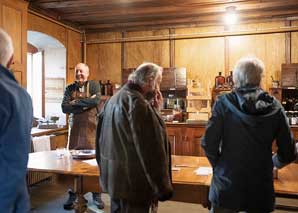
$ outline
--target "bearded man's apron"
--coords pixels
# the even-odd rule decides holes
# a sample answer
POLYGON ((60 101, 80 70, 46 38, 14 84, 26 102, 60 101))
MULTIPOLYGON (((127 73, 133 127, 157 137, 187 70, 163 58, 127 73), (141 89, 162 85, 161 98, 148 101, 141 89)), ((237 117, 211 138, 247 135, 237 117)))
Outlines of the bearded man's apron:
MULTIPOLYGON (((95 149, 95 142, 96 132, 97 118, 98 106, 94 107, 86 110, 81 113, 75 114, 71 114, 69 118, 69 125, 71 125, 70 131, 69 144, 69 149, 95 149)), ((72 94, 72 99, 74 100, 78 100, 86 98, 90 98, 89 87, 89 82, 86 87, 85 85, 79 90, 81 91, 73 91, 72 94)))

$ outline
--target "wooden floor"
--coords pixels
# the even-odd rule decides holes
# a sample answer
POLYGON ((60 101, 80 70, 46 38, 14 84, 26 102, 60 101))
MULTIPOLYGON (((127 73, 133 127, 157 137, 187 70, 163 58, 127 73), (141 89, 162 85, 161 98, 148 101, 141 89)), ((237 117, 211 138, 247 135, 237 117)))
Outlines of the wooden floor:
MULTIPOLYGON (((31 213, 57 213, 74 212, 73 210, 67 211, 63 209, 63 204, 67 199, 67 194, 68 184, 58 184, 53 181, 47 181, 36 185, 30 188, 31 204, 31 213)), ((180 202, 167 201, 159 204, 159 213, 208 213, 208 210, 197 204, 192 204, 180 202)), ((93 205, 91 193, 86 193, 85 197, 88 201, 88 205, 89 209, 88 212, 93 213, 91 212, 103 213, 101 212, 110 213, 110 205, 109 196, 105 193, 102 197, 106 205, 103 211, 99 210, 93 205)), ((282 199, 278 199, 278 203, 298 206, 298 200, 282 199)), ((274 213, 289 213, 290 211, 275 210, 274 213)))

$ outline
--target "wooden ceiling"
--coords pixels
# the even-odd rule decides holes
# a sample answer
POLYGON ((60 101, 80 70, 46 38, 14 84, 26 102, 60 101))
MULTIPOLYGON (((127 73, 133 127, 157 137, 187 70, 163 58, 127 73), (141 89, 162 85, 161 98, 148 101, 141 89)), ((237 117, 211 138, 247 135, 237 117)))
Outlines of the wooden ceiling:
POLYGON ((296 19, 298 16, 298 0, 28 0, 30 9, 51 17, 64 23, 70 24, 88 32, 95 31, 120 31, 142 29, 148 29, 185 26, 200 25, 223 24, 223 17, 228 6, 235 6, 240 22, 247 22, 265 19, 282 19, 287 18, 296 19))

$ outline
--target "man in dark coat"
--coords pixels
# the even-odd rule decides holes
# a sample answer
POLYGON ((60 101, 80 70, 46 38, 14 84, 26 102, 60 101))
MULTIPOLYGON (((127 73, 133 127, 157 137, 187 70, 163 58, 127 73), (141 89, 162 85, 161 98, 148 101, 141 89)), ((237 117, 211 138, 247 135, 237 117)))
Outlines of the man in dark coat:
POLYGON ((31 98, 27 92, 18 84, 12 73, 8 70, 12 62, 13 54, 13 48, 11 39, 7 33, 0 29, 0 89, 1 93, 0 110, 0 182, 0 211, 8 213, 13 213, 29 212, 30 208, 30 203, 26 183, 26 177, 28 157, 30 148, 32 120, 33 116, 33 111, 31 98))
POLYGON ((100 169, 100 178, 103 191, 108 192, 111 198, 111 213, 148 213, 150 208, 156 205, 158 200, 166 200, 170 198, 172 194, 171 174, 170 165, 170 152, 164 123, 156 110, 162 103, 162 98, 159 90, 162 74, 162 68, 152 63, 146 63, 139 66, 129 77, 128 83, 123 86, 120 91, 111 98, 105 106, 103 113, 100 114, 97 133, 97 159, 100 169))
MULTIPOLYGON (((69 134, 68 149, 95 149, 95 139, 96 135, 97 115, 100 105, 100 87, 98 82, 94 81, 88 81, 89 73, 89 67, 83 63, 78 63, 75 68, 75 75, 76 81, 66 87, 63 100, 61 107, 63 112, 69 114, 69 134)), ((74 202, 76 198, 76 194, 71 189, 67 192, 69 193, 69 197, 64 205, 64 209, 69 210, 74 208, 74 202)), ((93 192, 92 194, 93 200, 96 205, 99 209, 104 209, 104 204, 101 198, 101 194, 93 192)))
POLYGON ((212 204, 211 212, 218 213, 224 212, 229 213, 241 211, 264 213, 274 211, 275 195, 273 185, 273 167, 280 168, 288 164, 295 159, 296 154, 294 141, 291 132, 284 110, 278 101, 260 88, 260 84, 264 69, 264 65, 259 59, 253 58, 244 58, 239 61, 234 70, 233 77, 235 88, 232 92, 219 97, 213 106, 212 115, 208 123, 205 134, 202 140, 202 146, 213 168, 213 176, 209 194, 209 199, 212 204), (275 139, 278 150, 272 157, 272 144, 275 139))

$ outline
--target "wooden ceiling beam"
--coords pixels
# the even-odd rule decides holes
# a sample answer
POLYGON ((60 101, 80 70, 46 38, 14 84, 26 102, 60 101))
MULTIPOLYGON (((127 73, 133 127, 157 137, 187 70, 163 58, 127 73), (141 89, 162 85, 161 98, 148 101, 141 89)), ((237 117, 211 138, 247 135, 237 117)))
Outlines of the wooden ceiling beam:
MULTIPOLYGON (((173 20, 169 19, 161 20, 163 19, 157 19, 153 21, 147 21, 125 22, 119 22, 112 24, 109 23, 103 24, 85 25, 84 28, 87 31, 94 31, 98 30, 100 31, 109 30, 113 29, 117 31, 120 29, 128 29, 140 27, 140 28, 144 28, 148 27, 151 28, 158 25, 160 29, 161 26, 166 26, 189 25, 196 24, 220 25, 224 25, 222 16, 216 15, 215 16, 201 17, 191 17, 177 18, 173 20)), ((281 18, 286 18, 278 13, 272 15, 271 13, 265 16, 258 14, 252 14, 241 18, 240 23, 243 23, 251 21, 266 20, 281 18)), ((298 9, 287 14, 290 16, 298 16, 298 9)))
MULTIPOLYGON (((150 17, 159 16, 163 14, 166 15, 177 14, 198 14, 202 15, 207 14, 221 13, 225 12, 225 7, 220 6, 208 7, 183 7, 183 9, 178 8, 174 6, 170 6, 166 7, 155 8, 131 9, 125 9, 107 10, 103 12, 98 11, 96 12, 80 13, 76 13, 68 14, 64 13, 60 18, 67 20, 78 19, 81 21, 87 21, 91 19, 102 19, 100 20, 108 19, 111 17, 123 17, 119 19, 127 17, 150 17)), ((285 8, 298 8, 297 0, 288 0, 286 4, 279 1, 279 4, 275 4, 271 2, 268 2, 260 4, 253 4, 238 6, 236 8, 237 13, 241 14, 243 12, 253 10, 259 11, 272 10, 282 10, 285 8)))

